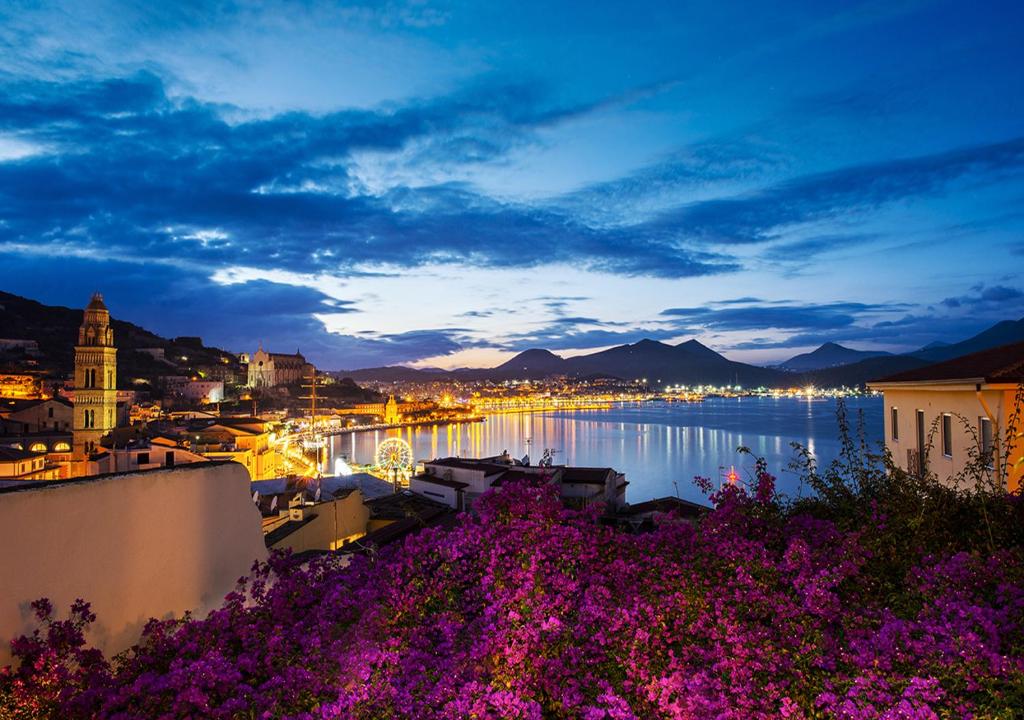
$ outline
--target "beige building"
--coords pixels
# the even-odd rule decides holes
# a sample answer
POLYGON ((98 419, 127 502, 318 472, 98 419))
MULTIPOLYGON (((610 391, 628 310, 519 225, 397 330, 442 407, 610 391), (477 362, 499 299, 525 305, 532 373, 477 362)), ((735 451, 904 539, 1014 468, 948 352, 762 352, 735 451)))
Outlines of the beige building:
POLYGON ((263 526, 267 547, 273 549, 289 549, 296 553, 318 550, 333 551, 364 536, 367 531, 370 512, 364 503, 364 498, 360 490, 354 488, 336 492, 326 497, 309 499, 307 490, 299 490, 262 498, 263 526), (273 498, 277 498, 277 504, 272 512, 269 508, 273 498))
POLYGON ((272 387, 300 382, 305 378, 311 377, 314 369, 299 352, 292 354, 271 353, 264 351, 261 347, 248 358, 248 380, 247 385, 252 388, 272 387))
POLYGON ((1021 387, 1024 382, 1024 342, 1000 347, 895 375, 869 383, 870 388, 884 392, 886 446, 897 464, 913 473, 932 472, 941 480, 958 477, 977 458, 984 456, 990 459, 985 473, 992 480, 1012 491, 1020 487, 1024 472, 1024 411, 1021 401, 1021 387))
POLYGON ((115 428, 117 424, 116 356, 109 312, 103 301, 102 295, 95 293, 85 311, 75 351, 75 385, 73 419, 74 453, 77 461, 85 461, 89 454, 99 447, 101 438, 115 428))
POLYGON ((45 451, 31 450, 24 450, 13 447, 0 446, 0 480, 17 480, 21 481, 36 480, 49 480, 56 479, 59 469, 47 463, 47 456, 45 451))
POLYGON ((260 418, 249 418, 219 417, 208 421, 199 420, 189 425, 187 437, 193 451, 213 460, 230 460, 244 465, 253 480, 262 480, 277 477, 282 459, 272 445, 271 439, 273 424, 260 418))
POLYGON ((10 662, 9 641, 36 628, 32 616, 24 611, 32 600, 47 596, 62 617, 76 597, 89 601, 97 617, 86 639, 110 655, 136 642, 147 619, 179 617, 189 609, 199 616, 221 605, 224 596, 234 588, 237 578, 248 575, 254 561, 267 558, 258 512, 251 501, 248 475, 235 464, 200 463, 179 468, 38 483, 0 489, 0 578, 0 666, 10 662))
POLYGON ((5 404, 0 405, 0 413, 11 420, 17 421, 24 424, 27 432, 60 431, 70 431, 73 423, 73 405, 65 399, 60 397, 43 400, 31 400, 9 401, 5 404))
POLYGON ((614 511, 624 506, 627 482, 624 474, 609 468, 589 468, 562 466, 525 465, 505 454, 493 458, 477 459, 449 457, 423 462, 424 472, 410 478, 409 490, 458 510, 470 510, 476 500, 487 491, 517 480, 544 477, 558 486, 562 500, 571 505, 585 506, 598 502, 605 503, 608 509, 614 511))

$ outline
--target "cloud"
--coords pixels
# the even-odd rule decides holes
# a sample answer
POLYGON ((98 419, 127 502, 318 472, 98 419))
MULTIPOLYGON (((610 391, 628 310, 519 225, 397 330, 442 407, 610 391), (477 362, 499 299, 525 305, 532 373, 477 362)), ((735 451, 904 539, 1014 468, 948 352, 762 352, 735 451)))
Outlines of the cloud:
POLYGON ((453 353, 461 348, 462 331, 441 329, 385 334, 349 335, 327 331, 321 318, 341 317, 358 311, 351 302, 328 297, 315 289, 260 280, 223 285, 186 269, 102 259, 9 255, 4 257, 4 291, 36 298, 41 281, 49 285, 47 302, 73 307, 84 307, 93 291, 102 291, 113 316, 136 324, 165 337, 201 334, 205 343, 233 351, 252 351, 260 341, 267 348, 288 352, 299 349, 312 361, 325 369, 350 368, 406 362, 453 353))
POLYGON ((979 285, 971 288, 971 293, 960 296, 948 297, 942 300, 941 304, 948 308, 959 308, 964 306, 971 307, 976 309, 981 306, 994 307, 1008 306, 1012 307, 1024 305, 1024 290, 1001 285, 987 286, 979 285))
POLYGON ((844 250, 873 242, 880 237, 876 234, 861 233, 863 234, 832 234, 816 236, 773 244, 762 253, 762 257, 768 260, 791 264, 806 264, 821 255, 844 250))
POLYGON ((0 164, 0 240, 37 244, 74 238, 78 246, 116 255, 161 258, 187 257, 211 265, 238 264, 303 272, 343 273, 383 264, 412 267, 435 262, 530 267, 562 261, 617 274, 692 277, 736 270, 738 265, 725 254, 689 246, 675 233, 660 227, 596 228, 553 209, 495 201, 458 184, 394 189, 379 197, 360 194, 349 172, 350 157, 358 150, 394 151, 412 141, 480 127, 526 130, 586 111, 578 107, 552 107, 534 86, 474 87, 448 96, 375 111, 343 111, 321 115, 296 112, 231 124, 213 106, 191 100, 170 100, 158 76, 141 72, 133 77, 96 81, 7 83, 0 98, 0 128, 58 149, 55 153, 0 164), (216 231, 216 242, 196 242, 211 230, 216 231))
POLYGON ((897 304, 880 304, 849 302, 834 302, 819 304, 788 303, 756 304, 715 308, 710 306, 673 308, 662 310, 661 315, 690 326, 697 325, 708 329, 722 331, 759 331, 768 328, 783 330, 836 330, 853 325, 862 317, 874 314, 891 312, 905 306, 897 304))
POLYGON ((929 155, 851 166, 789 180, 740 197, 699 202, 663 215, 659 222, 665 226, 677 228, 692 236, 719 243, 757 243, 775 239, 785 228, 799 224, 838 218, 853 213, 877 208, 906 199, 941 194, 956 180, 992 183, 1007 173, 1018 173, 1024 166, 1024 138, 1018 137, 1002 142, 972 146, 929 155))

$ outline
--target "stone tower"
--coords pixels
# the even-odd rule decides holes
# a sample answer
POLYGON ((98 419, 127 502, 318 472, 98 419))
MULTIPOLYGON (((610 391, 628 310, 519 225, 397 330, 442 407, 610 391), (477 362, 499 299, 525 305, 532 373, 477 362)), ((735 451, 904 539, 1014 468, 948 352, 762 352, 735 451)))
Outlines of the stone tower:
POLYGON ((99 440, 116 426, 116 349, 114 345, 109 312, 105 305, 101 294, 95 293, 85 311, 75 352, 73 431, 75 461, 84 461, 93 450, 99 447, 99 440))

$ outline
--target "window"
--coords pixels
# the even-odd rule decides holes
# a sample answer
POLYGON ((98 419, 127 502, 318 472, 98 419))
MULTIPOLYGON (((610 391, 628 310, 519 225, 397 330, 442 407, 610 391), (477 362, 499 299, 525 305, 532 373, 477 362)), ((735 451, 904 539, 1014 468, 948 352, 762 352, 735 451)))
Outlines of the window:
POLYGON ((54 409, 52 406, 48 408, 48 418, 53 418, 54 416, 54 409))
POLYGON ((149 465, 149 452, 140 452, 138 457, 139 465, 149 465))
POLYGON ((65 442, 59 442, 54 445, 54 452, 68 452, 72 449, 69 444, 65 442))
POLYGON ((37 442, 30 445, 29 450, 32 452, 47 452, 47 448, 45 444, 41 442, 37 442))
POLYGON ((893 406, 890 411, 891 437, 893 441, 899 441, 899 424, 898 422, 899 416, 897 407, 893 406))
POLYGON ((916 410, 917 456, 917 465, 916 469, 919 474, 924 475, 926 467, 926 459, 925 455, 926 447, 925 418, 923 410, 916 410))
POLYGON ((942 426, 941 430, 942 438, 942 445, 943 455, 947 457, 952 457, 952 416, 948 413, 942 414, 942 426))
POLYGON ((986 417, 981 417, 979 420, 979 439, 981 452, 987 466, 991 469, 994 465, 994 449, 993 444, 994 438, 992 421, 986 417))

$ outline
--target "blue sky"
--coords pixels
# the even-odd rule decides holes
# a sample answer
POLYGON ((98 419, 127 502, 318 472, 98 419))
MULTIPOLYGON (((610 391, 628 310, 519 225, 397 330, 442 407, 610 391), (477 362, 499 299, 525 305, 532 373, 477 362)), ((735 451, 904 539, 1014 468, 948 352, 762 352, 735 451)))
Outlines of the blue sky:
POLYGON ((83 306, 93 290, 103 291, 114 314, 165 335, 194 334, 230 350, 299 349, 327 369, 403 363, 448 367, 491 364, 532 346, 573 354, 649 337, 673 342, 695 337, 732 358, 768 364, 832 339, 859 348, 910 350, 936 340, 958 340, 1024 310, 1024 7, 1010 2, 679 3, 459 2, 277 3, 7 2, 0 5, 0 288, 50 303, 83 306))

